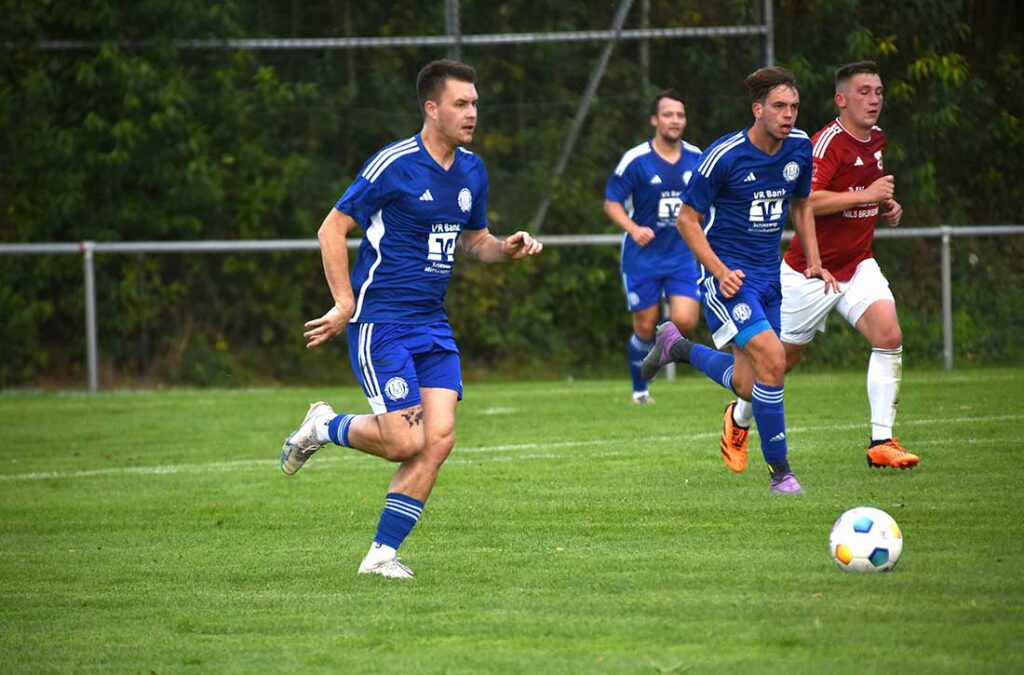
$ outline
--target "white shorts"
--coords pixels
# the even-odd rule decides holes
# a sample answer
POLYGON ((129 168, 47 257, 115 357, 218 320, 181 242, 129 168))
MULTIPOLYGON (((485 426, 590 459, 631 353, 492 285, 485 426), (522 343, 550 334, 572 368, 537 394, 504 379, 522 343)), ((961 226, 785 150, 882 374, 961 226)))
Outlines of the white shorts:
POLYGON ((816 278, 807 278, 782 261, 780 276, 783 296, 781 310, 781 342, 802 345, 811 342, 817 331, 824 332, 828 315, 834 308, 853 327, 872 303, 881 300, 895 301, 888 283, 874 258, 868 258, 859 263, 851 280, 839 283, 840 293, 824 294, 824 280, 816 278))

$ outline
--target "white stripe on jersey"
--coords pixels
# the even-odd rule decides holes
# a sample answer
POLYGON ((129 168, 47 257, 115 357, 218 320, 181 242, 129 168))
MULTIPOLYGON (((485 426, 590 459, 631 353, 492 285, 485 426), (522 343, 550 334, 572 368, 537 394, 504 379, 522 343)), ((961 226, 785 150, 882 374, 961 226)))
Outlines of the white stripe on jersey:
POLYGON ((460 146, 456 146, 456 149, 461 152, 465 154, 473 155, 474 153, 460 146))
POLYGON ((385 232, 385 228, 382 216, 382 211, 379 210, 370 217, 370 225, 365 234, 366 238, 376 252, 376 259, 370 268, 366 279, 360 287, 355 310, 350 322, 358 322, 366 292, 372 283, 376 269, 382 261, 382 254, 380 244, 385 232))
POLYGON ((614 172, 616 175, 621 176, 628 167, 635 159, 651 152, 650 144, 646 142, 627 151, 622 157, 614 172))
POLYGON ((817 158, 823 158, 832 139, 836 137, 842 130, 838 124, 834 123, 822 133, 814 144, 813 152, 813 156, 817 158))
POLYGON ((803 139, 810 139, 809 135, 801 129, 793 128, 790 133, 790 137, 793 137, 803 139))
POLYGON ((402 156, 419 152, 419 147, 415 144, 413 147, 393 154, 380 165, 367 179, 370 183, 374 182, 392 162, 402 156))
POLYGON ((368 164, 366 168, 361 175, 366 178, 384 161, 394 153, 404 150, 416 145, 415 136, 401 141, 397 142, 379 152, 368 164))
POLYGON ((743 132, 739 132, 718 146, 707 156, 698 168, 698 172, 706 177, 710 177, 710 173, 721 157, 731 149, 743 143, 745 139, 743 132))
POLYGON ((698 147, 685 141, 681 141, 685 150, 698 154, 698 155, 702 153, 702 149, 698 147))

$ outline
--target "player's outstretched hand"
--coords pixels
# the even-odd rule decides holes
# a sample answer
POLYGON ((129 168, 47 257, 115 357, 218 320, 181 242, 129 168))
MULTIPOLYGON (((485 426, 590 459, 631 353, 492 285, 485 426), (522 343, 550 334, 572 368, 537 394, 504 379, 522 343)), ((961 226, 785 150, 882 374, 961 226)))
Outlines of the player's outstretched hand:
POLYGON ((741 288, 745 274, 742 270, 734 269, 736 270, 729 270, 719 281, 719 286, 722 296, 728 299, 733 297, 741 288))
POLYGON ((525 257, 539 254, 543 249, 543 245, 540 241, 533 238, 526 231, 518 231, 506 238, 502 243, 502 250, 505 255, 512 259, 520 259, 525 257))
POLYGON ((899 203, 892 199, 888 199, 881 203, 881 207, 883 210, 883 215, 887 225, 891 227, 896 227, 899 225, 903 212, 902 206, 899 203))
POLYGON ((824 282, 824 292, 826 295, 831 292, 840 293, 839 283, 828 270, 819 265, 816 266, 809 266, 805 269, 804 274, 806 278, 821 278, 824 282))
POLYGON ((353 311, 343 312, 336 304, 320 318, 307 321, 304 325, 308 330, 303 334, 307 341, 306 348, 312 348, 319 346, 345 330, 353 311))

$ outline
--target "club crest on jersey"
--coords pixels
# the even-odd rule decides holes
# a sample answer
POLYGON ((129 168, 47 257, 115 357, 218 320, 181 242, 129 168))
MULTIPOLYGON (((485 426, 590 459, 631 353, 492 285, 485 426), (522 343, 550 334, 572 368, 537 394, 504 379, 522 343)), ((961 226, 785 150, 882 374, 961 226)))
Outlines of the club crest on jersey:
POLYGON ((752 311, 749 305, 745 303, 739 303, 732 308, 731 312, 733 319, 737 322, 742 323, 748 320, 752 316, 752 311))
POLYGON ((471 210, 473 201, 471 191, 467 188, 463 188, 458 195, 458 205, 463 212, 468 212, 471 210))
POLYGON ((684 184, 688 185, 692 176, 692 172, 691 170, 687 170, 683 175, 683 180, 684 184))
POLYGON ((384 390, 385 394, 393 401, 398 401, 407 397, 409 393, 409 388, 405 379, 401 377, 393 377, 387 381, 384 390))
POLYGON ((800 166, 795 162, 790 161, 786 164, 783 170, 783 176, 789 183, 794 181, 800 176, 800 166))

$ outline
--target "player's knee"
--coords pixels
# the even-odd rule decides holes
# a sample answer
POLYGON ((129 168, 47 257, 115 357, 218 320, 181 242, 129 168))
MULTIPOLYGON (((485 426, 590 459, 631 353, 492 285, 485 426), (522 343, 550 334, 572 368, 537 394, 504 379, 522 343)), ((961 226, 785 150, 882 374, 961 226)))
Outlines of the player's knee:
POLYGON ((653 340, 655 335, 656 327, 656 323, 653 319, 650 321, 642 320, 634 320, 633 327, 635 335, 642 340, 653 340))
POLYGON ((385 440, 384 451, 384 455, 387 460, 394 462, 404 462, 420 454, 424 450, 426 443, 423 434, 397 434, 385 440))
POLYGON ((899 325, 888 327, 888 328, 880 333, 876 338, 872 346, 881 349, 896 349, 902 346, 902 333, 899 325))
POLYGON ((786 361, 785 372, 787 373, 794 369, 802 360, 804 353, 804 349, 792 349, 794 350, 787 349, 785 356, 786 361))
POLYGON ((455 433, 453 429, 433 436, 428 440, 426 450, 429 454, 435 463, 439 466, 444 462, 453 450, 455 443, 455 433))
POLYGON ((757 369, 757 376, 759 380, 763 384, 771 386, 782 386, 786 370, 787 360, 783 351, 779 350, 765 355, 757 369))

